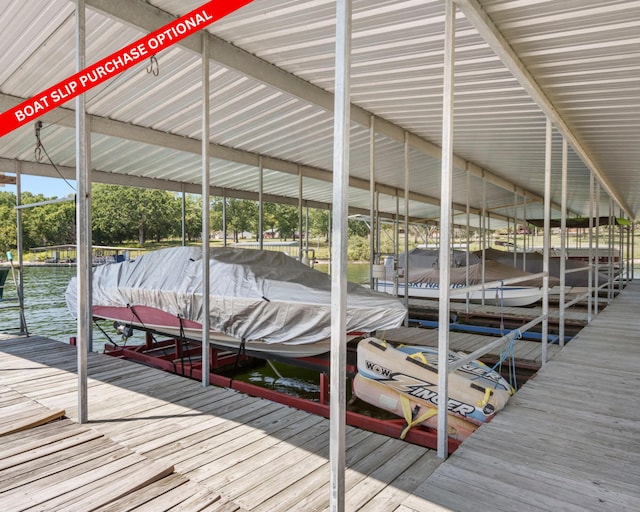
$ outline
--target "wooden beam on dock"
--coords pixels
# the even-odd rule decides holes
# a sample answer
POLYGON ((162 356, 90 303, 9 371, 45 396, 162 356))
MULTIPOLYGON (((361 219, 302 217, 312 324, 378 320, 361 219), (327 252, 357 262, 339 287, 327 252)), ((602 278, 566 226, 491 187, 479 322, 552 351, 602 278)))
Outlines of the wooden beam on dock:
POLYGON ((6 184, 11 184, 15 185, 16 183, 16 177, 14 176, 8 176, 4 173, 0 173, 0 186, 2 186, 6 184))

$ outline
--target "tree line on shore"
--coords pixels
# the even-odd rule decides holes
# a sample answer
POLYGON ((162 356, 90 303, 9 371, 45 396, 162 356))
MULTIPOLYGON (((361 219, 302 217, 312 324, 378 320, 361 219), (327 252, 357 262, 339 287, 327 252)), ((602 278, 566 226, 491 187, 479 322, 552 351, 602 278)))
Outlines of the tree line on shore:
MULTIPOLYGON (((143 248, 148 242, 159 243, 170 240, 180 239, 182 235, 182 195, 166 191, 154 190, 95 183, 92 187, 92 236, 94 245, 110 245, 135 244, 143 248)), ((76 222, 75 201, 48 204, 22 209, 23 248, 76 244, 76 222)), ((252 200, 212 198, 210 208, 210 226, 212 234, 223 230, 223 201, 226 201, 226 219, 227 233, 237 241, 248 231, 257 240, 259 211, 258 203, 252 200)), ((299 212, 297 206, 265 202, 263 206, 263 231, 284 240, 299 236, 299 212)), ((0 192, 0 249, 4 252, 17 248, 16 195, 10 192, 0 192)), ((202 216, 201 197, 196 195, 186 195, 184 203, 184 230, 187 241, 199 241, 202 234, 202 216)), ((329 229, 329 216, 326 210, 310 209, 303 218, 303 233, 306 228, 311 236, 327 238, 329 229)), ((368 229, 365 223, 357 221, 349 221, 349 232, 352 237, 368 237, 368 229)), ((25 205, 49 201, 55 198, 23 191, 20 202, 25 205)))

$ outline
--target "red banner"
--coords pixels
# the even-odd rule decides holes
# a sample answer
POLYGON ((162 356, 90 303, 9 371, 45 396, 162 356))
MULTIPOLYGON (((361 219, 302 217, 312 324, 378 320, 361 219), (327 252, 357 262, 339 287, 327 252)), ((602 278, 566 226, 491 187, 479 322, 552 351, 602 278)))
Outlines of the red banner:
POLYGON ((157 30, 141 38, 135 42, 103 59, 0 115, 0 138, 19 127, 38 118, 38 117, 141 62, 251 2, 253 0, 212 0, 157 30))

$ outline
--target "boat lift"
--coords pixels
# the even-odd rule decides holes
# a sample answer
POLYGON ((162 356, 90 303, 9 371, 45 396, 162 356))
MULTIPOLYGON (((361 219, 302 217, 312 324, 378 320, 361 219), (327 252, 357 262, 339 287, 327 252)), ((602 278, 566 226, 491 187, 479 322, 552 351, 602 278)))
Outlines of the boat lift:
MULTIPOLYGON (((329 354, 311 357, 293 359, 273 356, 273 360, 316 371, 319 375, 320 383, 317 399, 303 398, 234 378, 234 374, 241 370, 246 370, 270 363, 248 352, 240 353, 217 347, 211 342, 209 350, 209 382, 214 385, 236 390, 251 396, 263 398, 327 418, 330 416, 329 389, 329 377, 330 359, 329 354)), ((203 370, 201 341, 183 338, 156 339, 164 334, 145 329, 145 343, 140 345, 119 345, 114 342, 105 344, 105 354, 134 361, 195 380, 202 380, 203 370)), ((398 439, 407 425, 402 418, 380 419, 361 412, 346 410, 346 424, 398 439)), ((437 431, 421 426, 414 426, 407 433, 403 440, 418 445, 435 449, 437 444, 437 431)), ((347 348, 347 378, 351 381, 357 373, 355 347, 351 342, 347 348)), ((452 454, 462 442, 449 437, 447 450, 452 454)), ((71 338, 70 343, 75 345, 75 338, 71 338)))

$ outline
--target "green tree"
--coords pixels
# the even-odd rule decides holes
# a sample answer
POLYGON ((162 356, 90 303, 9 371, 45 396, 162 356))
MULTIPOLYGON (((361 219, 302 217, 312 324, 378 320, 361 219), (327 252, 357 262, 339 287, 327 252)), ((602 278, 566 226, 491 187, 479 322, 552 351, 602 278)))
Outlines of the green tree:
POLYGON ((15 194, 8 192, 0 192, 0 249, 3 254, 16 247, 16 209, 15 211, 16 198, 15 194))
POLYGON ((348 219, 348 236, 367 237, 370 235, 369 228, 367 222, 360 220, 348 219))
POLYGON ((313 209, 309 209, 309 229, 312 234, 317 237, 324 236, 326 242, 328 240, 328 234, 330 229, 329 224, 329 210, 313 209))
POLYGON ((201 236, 202 232, 202 202, 200 196, 198 196, 187 194, 185 198, 185 235, 188 241, 198 240, 201 236))
POLYGON ((128 222, 128 213, 132 208, 128 203, 129 198, 124 192, 124 187, 114 185, 96 184, 92 186, 92 220, 93 240, 95 244, 104 245, 119 244, 134 237, 134 234, 128 222))
POLYGON ((224 198, 212 198, 210 206, 210 228, 212 232, 218 231, 222 231, 224 227, 223 218, 223 208, 224 198))
POLYGON ((277 206, 275 203, 265 203, 263 206, 263 231, 266 232, 268 231, 274 233, 278 229, 277 206))
POLYGON ((146 238, 151 238, 157 242, 175 235, 181 231, 181 199, 171 192, 145 189, 129 189, 134 192, 134 201, 138 200, 141 201, 137 209, 134 209, 135 219, 138 235, 138 241, 141 246, 145 243, 146 238))
POLYGON ((228 229, 231 229, 234 235, 234 241, 238 242, 240 233, 253 230, 254 232, 257 225, 258 213, 258 207, 256 202, 248 200, 232 199, 227 199, 227 223, 228 229))
MULTIPOLYGON (((75 240, 75 203, 71 201, 65 202, 43 205, 23 210, 23 231, 24 243, 26 247, 73 244, 75 240)), ((29 203, 23 201, 23 205, 29 203)))
POLYGON ((165 191, 97 184, 93 188, 92 195, 94 243, 101 244, 122 243, 126 240, 137 239, 139 244, 143 246, 148 237, 154 239, 158 242, 163 239, 179 233, 181 228, 181 207, 180 200, 175 194, 165 191))
POLYGON ((291 205, 277 204, 275 208, 275 215, 277 222, 278 230, 282 239, 286 241, 288 237, 293 237, 294 233, 298 230, 298 224, 299 220, 298 215, 298 207, 291 205))

